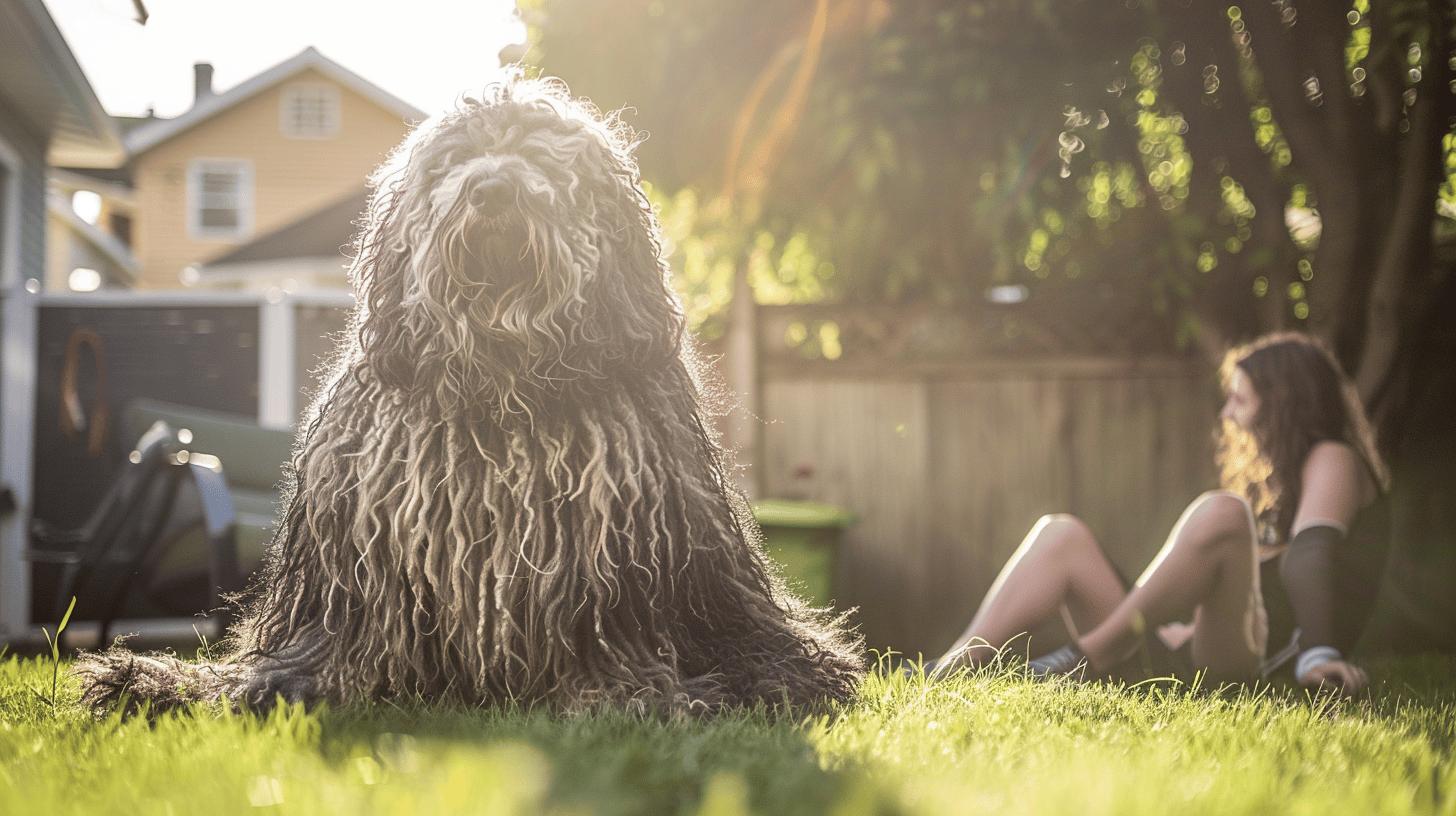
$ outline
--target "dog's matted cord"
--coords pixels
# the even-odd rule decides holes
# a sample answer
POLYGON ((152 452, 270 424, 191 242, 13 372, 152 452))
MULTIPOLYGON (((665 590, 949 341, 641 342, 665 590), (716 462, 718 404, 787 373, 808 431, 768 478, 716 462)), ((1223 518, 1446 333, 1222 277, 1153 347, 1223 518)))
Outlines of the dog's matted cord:
POLYGON ((117 650, 88 656, 77 667, 89 702, 104 710, 125 692, 158 705, 226 697, 256 706, 282 698, 341 702, 408 696, 484 703, 509 700, 573 711, 606 704, 656 712, 705 712, 760 704, 793 711, 851 697, 863 670, 862 648, 838 616, 809 607, 786 590, 764 553, 748 505, 730 486, 728 457, 709 431, 695 377, 701 373, 671 287, 656 218, 640 184, 629 128, 570 95, 559 81, 512 79, 418 128, 379 170, 350 273, 359 306, 322 395, 301 427, 275 541, 221 663, 202 664, 117 650))

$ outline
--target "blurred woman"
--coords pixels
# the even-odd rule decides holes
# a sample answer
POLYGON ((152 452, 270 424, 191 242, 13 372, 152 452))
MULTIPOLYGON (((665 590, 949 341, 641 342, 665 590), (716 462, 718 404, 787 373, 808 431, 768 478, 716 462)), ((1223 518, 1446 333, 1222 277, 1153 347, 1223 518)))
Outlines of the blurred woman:
POLYGON ((1201 495, 1184 511, 1160 552, 1129 589, 1085 523, 1070 514, 1040 518, 997 578, 964 633, 943 656, 926 667, 937 674, 990 661, 1009 642, 1060 615, 1072 636, 1071 644, 1030 662, 1033 674, 1120 674, 1145 644, 1184 672, 1199 668, 1215 681, 1246 681, 1287 669, 1302 686, 1332 685, 1350 693, 1366 686, 1367 674, 1347 658, 1369 616, 1384 563, 1388 477, 1352 385, 1328 350, 1315 339, 1297 332, 1268 335, 1227 353, 1220 372, 1226 399, 1220 415, 1218 454, 1222 489, 1201 495))

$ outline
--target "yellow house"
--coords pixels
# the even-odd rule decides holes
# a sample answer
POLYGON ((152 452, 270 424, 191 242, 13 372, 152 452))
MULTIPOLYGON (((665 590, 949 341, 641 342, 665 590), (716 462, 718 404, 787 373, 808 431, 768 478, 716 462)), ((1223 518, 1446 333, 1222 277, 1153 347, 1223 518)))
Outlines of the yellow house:
POLYGON ((133 188, 131 199, 131 250, 137 262, 136 288, 177 288, 205 283, 200 272, 209 262, 314 215, 358 198, 368 174, 424 114, 310 48, 220 95, 211 90, 211 65, 196 65, 196 99, 191 110, 173 119, 157 119, 130 130, 125 139, 133 188))

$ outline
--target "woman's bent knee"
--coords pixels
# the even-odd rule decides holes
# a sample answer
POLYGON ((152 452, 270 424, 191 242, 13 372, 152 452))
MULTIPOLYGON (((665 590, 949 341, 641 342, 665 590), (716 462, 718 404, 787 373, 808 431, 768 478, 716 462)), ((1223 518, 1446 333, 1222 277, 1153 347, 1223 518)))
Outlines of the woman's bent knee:
POLYGON ((1035 537, 1040 541, 1053 542, 1057 544, 1089 545, 1096 546, 1096 540, 1089 526, 1077 516, 1065 513, 1043 515, 1034 527, 1035 537))
POLYGON ((1221 530, 1252 531, 1254 519, 1251 507, 1245 498, 1235 493, 1224 490, 1215 490, 1202 493, 1190 508, 1190 520, 1195 520, 1201 525, 1207 525, 1221 530))
POLYGON ((1231 547, 1241 552, 1251 552, 1256 539, 1253 514, 1247 501, 1236 494, 1226 491, 1210 491, 1199 496, 1186 510, 1177 529, 1177 538, 1187 546, 1209 547, 1221 550, 1231 547))
POLYGON ((1055 513, 1041 516, 1034 527, 1041 529, 1054 529, 1058 531, 1082 533, 1090 537, 1091 533, 1090 527, 1078 516, 1068 513, 1055 513))

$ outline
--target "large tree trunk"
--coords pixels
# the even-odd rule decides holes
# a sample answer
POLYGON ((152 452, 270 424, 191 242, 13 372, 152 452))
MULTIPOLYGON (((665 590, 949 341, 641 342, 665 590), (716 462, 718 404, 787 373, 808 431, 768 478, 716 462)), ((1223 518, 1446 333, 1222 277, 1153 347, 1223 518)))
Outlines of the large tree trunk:
POLYGON ((1448 15, 1442 14, 1432 32, 1431 57, 1408 115, 1410 132, 1397 168, 1393 205, 1384 233, 1384 242, 1374 268, 1363 323, 1363 348, 1354 370, 1359 390, 1380 435, 1393 441, 1400 434, 1404 420, 1410 412, 1410 364, 1422 350, 1413 340, 1422 332, 1422 323, 1438 317, 1425 309, 1436 284, 1433 263, 1435 204, 1440 183, 1445 179, 1443 139, 1456 112, 1456 98, 1449 88, 1453 75, 1449 60, 1448 15))
POLYGON ((1405 651, 1434 648, 1456 651, 1456 596, 1450 591, 1456 576, 1456 501, 1452 463, 1456 461, 1456 425, 1450 418, 1456 395, 1456 322, 1446 317, 1456 312, 1456 259, 1446 259, 1439 284, 1407 354, 1409 379, 1404 420, 1389 438, 1393 478, 1392 551, 1381 599, 1365 641, 1374 647, 1405 651))
MULTIPOLYGON (((1433 231, 1438 188, 1446 176, 1444 138, 1456 113, 1451 84, 1451 10, 1443 5, 1430 8, 1430 32, 1419 78, 1408 84, 1407 38, 1386 4, 1375 4, 1365 94, 1352 96, 1345 59, 1350 30, 1341 4, 1301 4, 1293 21, 1282 16, 1294 7, 1261 2, 1241 5, 1263 91, 1293 152, 1295 174, 1311 186, 1323 224, 1308 293, 1311 330, 1325 338, 1356 381, 1393 474, 1391 557, 1381 603, 1368 643, 1384 648, 1456 648, 1456 605, 1448 588, 1456 577, 1456 506, 1450 462, 1456 461, 1456 425, 1447 418, 1456 398, 1456 333, 1443 317, 1456 308, 1456 281, 1450 271, 1435 271, 1433 231)), ((1197 14, 1197 3, 1180 14, 1197 14)))

